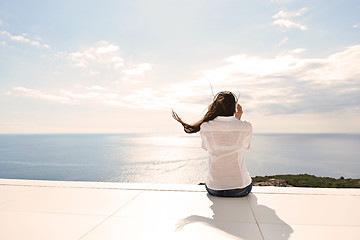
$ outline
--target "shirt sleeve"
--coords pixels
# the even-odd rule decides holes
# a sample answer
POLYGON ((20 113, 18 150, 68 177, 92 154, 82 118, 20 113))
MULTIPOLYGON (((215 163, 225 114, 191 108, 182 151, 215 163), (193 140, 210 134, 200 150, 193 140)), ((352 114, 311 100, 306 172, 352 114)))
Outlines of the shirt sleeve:
POLYGON ((249 130, 247 132, 245 139, 244 143, 245 141, 245 143, 243 147, 243 150, 247 151, 248 150, 249 150, 251 145, 252 129, 252 125, 249 123, 248 122, 249 126, 249 130))
POLYGON ((204 150, 208 150, 204 141, 203 139, 202 141, 202 147, 204 150))
POLYGON ((206 141, 205 137, 202 132, 203 131, 200 131, 201 141, 201 146, 204 150, 208 151, 208 149, 207 149, 205 141, 206 141))

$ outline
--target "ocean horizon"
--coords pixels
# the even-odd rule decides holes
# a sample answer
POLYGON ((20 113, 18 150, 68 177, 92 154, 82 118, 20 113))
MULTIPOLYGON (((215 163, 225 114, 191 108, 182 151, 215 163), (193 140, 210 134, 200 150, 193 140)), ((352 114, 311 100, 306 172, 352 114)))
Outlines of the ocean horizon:
MULTIPOLYGON (((175 133, 97 133, 93 134, 85 133, 69 133, 67 134, 0 134, 0 178, 42 180, 117 182, 194 184, 205 182, 208 165, 208 153, 201 148, 201 140, 199 134, 190 135, 175 133)), ((251 176, 259 176, 285 174, 308 174, 325 177, 344 178, 360 178, 360 134, 322 133, 303 134, 293 133, 255 133, 252 138, 250 151, 245 153, 245 159, 248 170, 251 176)))

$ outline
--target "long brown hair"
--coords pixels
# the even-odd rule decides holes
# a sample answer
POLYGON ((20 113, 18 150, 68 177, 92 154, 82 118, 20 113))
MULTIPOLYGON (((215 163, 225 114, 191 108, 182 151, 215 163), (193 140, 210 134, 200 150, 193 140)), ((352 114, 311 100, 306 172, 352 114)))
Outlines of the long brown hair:
POLYGON ((172 110, 172 115, 175 120, 181 123, 184 128, 185 133, 195 133, 199 131, 200 131, 200 127, 202 123, 207 122, 213 120, 218 116, 233 116, 235 112, 235 107, 237 102, 237 98, 232 92, 226 91, 222 91, 215 95, 212 103, 207 112, 201 120, 193 124, 188 124, 182 121, 180 117, 173 111, 172 110))

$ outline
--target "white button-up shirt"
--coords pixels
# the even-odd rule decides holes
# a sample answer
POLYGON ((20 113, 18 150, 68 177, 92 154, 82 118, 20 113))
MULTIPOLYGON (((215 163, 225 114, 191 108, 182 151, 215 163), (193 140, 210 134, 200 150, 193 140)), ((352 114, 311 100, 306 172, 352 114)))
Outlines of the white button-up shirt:
POLYGON ((250 148, 250 141, 252 134, 252 127, 249 122, 238 120, 234 116, 226 117, 219 116, 211 121, 202 123, 200 127, 200 135, 202 139, 202 147, 209 152, 209 169, 206 184, 208 188, 215 190, 222 190, 239 188, 243 188, 249 185, 252 181, 245 164, 244 159, 244 152, 250 148))

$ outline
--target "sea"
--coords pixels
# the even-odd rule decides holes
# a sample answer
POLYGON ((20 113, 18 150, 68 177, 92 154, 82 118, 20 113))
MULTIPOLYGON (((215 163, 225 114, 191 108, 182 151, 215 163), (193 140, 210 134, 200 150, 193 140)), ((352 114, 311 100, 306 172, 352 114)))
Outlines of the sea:
MULTIPOLYGON (((122 134, 0 134, 0 178, 17 179, 74 181, 115 182, 156 183, 198 184, 205 181, 208 167, 208 153, 201 148, 201 139, 198 134, 160 133, 125 133, 122 134)), ((251 143, 251 149, 245 153, 245 159, 248 170, 251 176, 259 176, 285 174, 309 174, 323 177, 344 178, 360 178, 360 134, 254 134, 251 143)))

